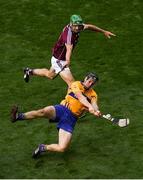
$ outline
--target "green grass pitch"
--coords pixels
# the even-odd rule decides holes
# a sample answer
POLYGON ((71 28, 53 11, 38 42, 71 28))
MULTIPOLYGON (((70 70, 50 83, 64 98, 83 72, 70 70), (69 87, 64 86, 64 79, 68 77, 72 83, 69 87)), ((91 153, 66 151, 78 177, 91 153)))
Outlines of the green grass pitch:
POLYGON ((143 118, 143 82, 142 78, 143 66, 143 52, 142 48, 143 44, 142 38, 143 34, 143 0, 135 0, 69 0, 0 0, 0 179, 6 179, 11 178, 15 179, 26 178, 42 179, 55 178, 124 178, 143 178, 143 118), (113 116, 120 115, 130 118, 131 122, 129 126, 123 129, 111 124, 105 120, 98 119, 90 115, 77 123, 74 133, 72 142, 69 150, 63 154, 55 153, 47 153, 36 161, 31 158, 31 153, 39 143, 50 143, 57 142, 57 132, 55 124, 49 124, 47 119, 41 119, 33 121, 18 122, 14 124, 11 123, 9 115, 10 109, 13 104, 19 104, 21 111, 27 111, 40 108, 48 105, 60 103, 66 92, 66 84, 59 77, 52 81, 45 78, 35 77, 27 84, 23 81, 22 69, 27 66, 35 68, 50 67, 51 49, 58 37, 64 26, 69 22, 69 17, 73 14, 80 14, 83 18, 85 22, 91 23, 115 33, 117 36, 110 39, 105 38, 103 34, 86 31, 81 34, 80 41, 73 53, 71 67, 73 74, 77 80, 80 80, 86 72, 92 71, 96 71, 100 78, 100 82, 95 89, 99 97, 99 103, 101 111, 107 113, 111 113, 113 116))

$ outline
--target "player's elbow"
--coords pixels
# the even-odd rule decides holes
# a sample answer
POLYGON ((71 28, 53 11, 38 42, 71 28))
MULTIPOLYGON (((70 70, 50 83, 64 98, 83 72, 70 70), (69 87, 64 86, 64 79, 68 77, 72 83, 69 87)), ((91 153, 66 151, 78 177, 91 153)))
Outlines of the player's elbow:
POLYGON ((49 76, 49 79, 53 80, 54 78, 54 76, 49 76))
POLYGON ((67 150, 66 149, 61 148, 59 152, 63 153, 67 150))

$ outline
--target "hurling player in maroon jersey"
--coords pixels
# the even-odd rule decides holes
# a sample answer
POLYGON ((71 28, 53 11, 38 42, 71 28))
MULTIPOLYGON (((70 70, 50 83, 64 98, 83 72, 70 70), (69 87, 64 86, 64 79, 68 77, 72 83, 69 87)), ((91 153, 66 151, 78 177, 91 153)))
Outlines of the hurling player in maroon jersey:
POLYGON ((103 33, 107 38, 111 38, 109 37, 114 36, 116 35, 114 34, 109 31, 104 30, 94 25, 90 24, 84 24, 80 15, 72 15, 70 19, 70 24, 69 24, 66 26, 64 28, 53 48, 52 52, 51 65, 50 69, 42 68, 44 69, 35 69, 25 68, 24 71, 24 79, 27 83, 32 75, 34 75, 46 77, 50 79, 52 79, 58 75, 59 74, 63 80, 67 83, 68 87, 74 80, 74 79, 69 67, 73 50, 78 42, 79 36, 81 31, 88 30, 99 32, 103 33))

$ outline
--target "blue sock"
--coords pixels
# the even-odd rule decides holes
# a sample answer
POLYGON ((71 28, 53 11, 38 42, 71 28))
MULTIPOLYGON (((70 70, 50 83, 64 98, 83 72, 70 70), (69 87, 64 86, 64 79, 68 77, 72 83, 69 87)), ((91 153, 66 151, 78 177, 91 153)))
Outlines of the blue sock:
POLYGON ((17 116, 17 118, 15 119, 20 120, 24 120, 25 119, 24 114, 25 113, 18 113, 17 116))
POLYGON ((39 147, 40 152, 45 152, 46 151, 45 146, 44 144, 40 144, 39 147))

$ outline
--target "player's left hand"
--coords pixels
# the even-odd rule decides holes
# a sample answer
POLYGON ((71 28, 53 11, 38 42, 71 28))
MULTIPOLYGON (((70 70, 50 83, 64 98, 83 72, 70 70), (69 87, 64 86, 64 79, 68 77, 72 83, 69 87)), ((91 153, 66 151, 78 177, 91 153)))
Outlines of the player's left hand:
POLYGON ((108 31, 105 31, 104 34, 107 38, 111 38, 111 36, 116 36, 116 35, 108 31))

